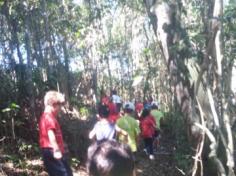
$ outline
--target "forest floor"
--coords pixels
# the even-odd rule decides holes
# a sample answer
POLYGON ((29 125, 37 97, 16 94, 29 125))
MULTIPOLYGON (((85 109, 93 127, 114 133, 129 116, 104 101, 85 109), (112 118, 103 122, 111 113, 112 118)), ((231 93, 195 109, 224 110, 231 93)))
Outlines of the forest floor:
MULTIPOLYGON (((137 154, 137 163, 136 170, 137 176, 179 176, 183 175, 182 171, 176 167, 176 165, 173 153, 174 151, 174 146, 173 141, 170 140, 167 135, 163 135, 161 141, 160 145, 158 149, 155 153, 155 160, 150 160, 146 154, 140 148, 140 150, 137 154)), ((25 169, 19 168, 12 162, 4 162, 3 164, 0 164, 0 175, 2 176, 6 175, 13 176, 31 176, 36 175, 43 176, 47 176, 46 172, 44 170, 42 161, 39 156, 35 158, 27 158, 27 161, 24 168, 25 169)), ((86 168, 85 168, 84 164, 82 164, 75 168, 73 168, 74 174, 74 176, 87 176, 86 168)), ((2 157, 5 155, 1 155, 2 157)), ((1 163, 1 159, 0 162, 1 163)))
MULTIPOLYGON (((150 160, 143 150, 142 143, 140 146, 136 156, 137 160, 136 169, 137 176, 179 176, 186 175, 177 166, 174 154, 175 150, 175 141, 171 134, 171 131, 164 129, 162 135, 160 142, 160 145, 155 153, 155 160, 150 160)), ((33 156, 31 154, 24 157, 19 159, 19 153, 11 153, 11 150, 5 150, 0 147, 0 176, 47 176, 47 174, 44 170, 43 163, 40 154, 33 156)), ((81 121, 74 121, 69 119, 63 122, 67 127, 70 126, 69 131, 73 131, 68 135, 71 136, 75 133, 72 129, 76 130, 81 136, 81 134, 78 130, 78 124, 85 134, 82 134, 84 136, 88 136, 86 134, 87 133, 85 129, 89 130, 89 129, 93 123, 91 122, 82 124, 81 121)), ((76 165, 72 164, 73 171, 75 176, 87 176, 85 165, 85 159, 76 165)), ((86 155, 86 149, 88 145, 87 137, 82 137, 74 136, 74 140, 70 139, 72 141, 78 141, 75 143, 79 143, 82 148, 81 143, 87 143, 80 152, 78 156, 86 155), (80 141, 77 140, 80 139, 80 141)), ((63 124, 61 129, 63 129, 63 124)), ((86 156, 81 157, 86 158, 86 156)))
MULTIPOLYGON (((164 134, 162 136, 160 145, 155 153, 155 160, 150 160, 144 151, 143 151, 141 147, 140 149, 137 153, 137 155, 136 176, 180 176, 185 175, 182 170, 176 167, 176 163, 173 154, 175 150, 174 142, 171 140, 170 136, 164 134)), ((74 171, 74 176, 87 176, 86 169, 82 166, 80 169, 75 172, 74 171)))

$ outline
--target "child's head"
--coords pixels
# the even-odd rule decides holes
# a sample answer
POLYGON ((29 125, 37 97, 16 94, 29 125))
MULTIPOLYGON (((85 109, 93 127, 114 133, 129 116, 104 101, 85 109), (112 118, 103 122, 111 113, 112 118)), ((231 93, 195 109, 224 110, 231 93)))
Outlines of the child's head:
POLYGON ((44 103, 45 109, 49 110, 49 108, 51 112, 58 113, 60 111, 62 104, 66 103, 65 102, 65 98, 64 95, 56 91, 49 91, 45 94, 44 99, 44 103))
POLYGON ((56 91, 49 91, 45 94, 44 99, 44 104, 45 108, 47 106, 52 106, 56 104, 63 104, 65 102, 65 98, 64 95, 56 91))
POLYGON ((143 118, 147 117, 150 113, 150 108, 147 107, 143 109, 141 116, 141 118, 143 118))
POLYGON ((98 109, 99 116, 102 118, 108 118, 109 114, 109 109, 107 105, 100 105, 98 109))
POLYGON ((124 104, 124 112, 126 113, 130 113, 134 112, 135 108, 133 103, 129 102, 128 102, 124 104))
POLYGON ((117 95, 117 91, 115 89, 113 90, 112 91, 112 95, 117 95))
POLYGON ((152 105, 152 109, 158 109, 158 102, 152 102, 151 107, 152 105))
POLYGON ((134 161, 133 156, 131 150, 127 145, 119 143, 115 141, 111 141, 107 140, 100 143, 96 143, 90 146, 88 150, 88 157, 87 168, 90 175, 91 176, 131 176, 133 175, 134 167, 134 161))

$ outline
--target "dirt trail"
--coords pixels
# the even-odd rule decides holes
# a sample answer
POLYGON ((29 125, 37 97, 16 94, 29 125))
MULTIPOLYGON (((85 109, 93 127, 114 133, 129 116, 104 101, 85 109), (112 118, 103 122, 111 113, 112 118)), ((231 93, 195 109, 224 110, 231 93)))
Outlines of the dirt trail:
MULTIPOLYGON (((155 160, 151 161, 142 149, 141 148, 137 154, 137 163, 136 170, 137 176, 182 176, 181 170, 179 170, 176 166, 173 153, 174 151, 174 146, 173 141, 168 138, 168 136, 163 135, 160 145, 158 149, 155 153, 155 160)), ((86 170, 84 167, 80 167, 80 168, 75 171, 77 172, 74 172, 74 176, 87 176, 86 170)))

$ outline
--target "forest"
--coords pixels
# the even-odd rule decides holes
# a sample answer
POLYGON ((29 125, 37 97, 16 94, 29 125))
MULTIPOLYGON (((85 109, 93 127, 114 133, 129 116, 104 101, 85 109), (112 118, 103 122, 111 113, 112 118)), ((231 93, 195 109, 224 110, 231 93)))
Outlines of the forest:
POLYGON ((180 176, 184 175, 199 176, 235 176, 236 112, 236 0, 0 0, 0 175, 18 176, 33 175, 47 176, 43 163, 39 141, 39 123, 40 117, 44 110, 44 98, 46 91, 55 90, 65 95, 65 103, 59 115, 58 120, 62 130, 64 140, 67 145, 71 167, 74 175, 83 176, 88 175, 86 168, 87 150, 92 141, 87 137, 96 121, 96 115, 98 106, 104 93, 110 95, 114 89, 124 102, 147 102, 150 98, 158 102, 158 108, 164 114, 161 123, 161 138, 153 161, 149 160, 143 151, 143 144, 140 139, 137 154, 137 162, 135 168, 137 176, 180 176))

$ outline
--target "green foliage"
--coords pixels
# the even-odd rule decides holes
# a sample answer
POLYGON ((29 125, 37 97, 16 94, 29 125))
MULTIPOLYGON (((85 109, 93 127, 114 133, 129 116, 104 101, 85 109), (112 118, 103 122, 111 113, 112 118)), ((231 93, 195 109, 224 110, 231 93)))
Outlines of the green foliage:
POLYGON ((177 163, 177 166, 186 173, 188 173, 193 161, 192 158, 190 145, 189 145, 185 129, 186 124, 184 122, 181 113, 177 112, 168 112, 170 113, 165 113, 165 119, 167 126, 172 133, 173 137, 174 137, 176 142, 176 146, 174 154, 174 157, 177 163))
POLYGON ((76 158, 71 158, 71 163, 72 167, 76 168, 81 164, 80 160, 79 160, 76 158))
POLYGON ((225 54, 227 59, 231 62, 235 59, 236 53, 236 49, 235 51, 236 44, 235 40, 236 36, 236 7, 233 5, 231 5, 226 7, 223 18, 223 23, 224 31, 223 29, 224 34, 224 38, 225 54))
POLYGON ((71 105, 76 107, 79 108, 83 106, 83 103, 80 101, 79 100, 77 97, 71 97, 70 99, 70 103, 71 105))
POLYGON ((150 55, 151 50, 148 48, 144 48, 143 51, 144 54, 146 55, 150 55))
MULTIPOLYGON (((7 108, 3 109, 2 108, 3 118, 1 120, 2 124, 6 125, 10 125, 11 123, 11 118, 15 118, 17 114, 20 109, 20 106, 15 103, 11 103, 7 108)), ((16 125, 20 125, 22 124, 20 120, 17 120, 16 123, 16 125)))
POLYGON ((15 164, 18 164, 19 162, 19 156, 15 154, 10 154, 12 155, 6 155, 6 159, 7 161, 11 161, 15 164))
POLYGON ((79 111, 82 116, 87 117, 89 116, 89 112, 90 112, 88 108, 86 107, 81 107, 79 111))
POLYGON ((4 3, 4 0, 0 0, 0 9, 1 7, 4 3))
POLYGON ((20 106, 15 103, 11 103, 8 107, 2 110, 3 113, 9 112, 14 111, 12 112, 17 112, 20 108, 20 106))
POLYGON ((31 156, 39 155, 40 153, 40 149, 38 144, 36 143, 30 143, 22 139, 19 139, 17 142, 17 147, 20 155, 23 156, 25 157, 23 158, 33 157, 31 156))

